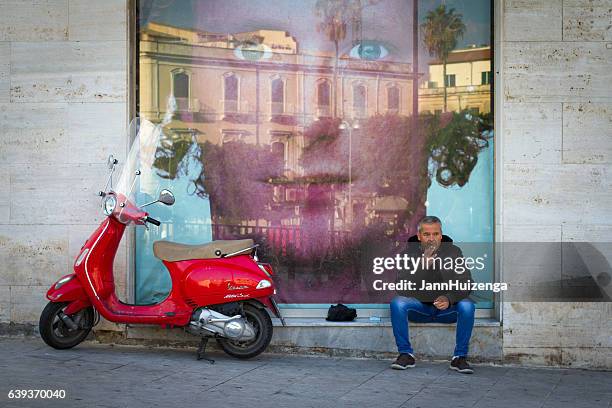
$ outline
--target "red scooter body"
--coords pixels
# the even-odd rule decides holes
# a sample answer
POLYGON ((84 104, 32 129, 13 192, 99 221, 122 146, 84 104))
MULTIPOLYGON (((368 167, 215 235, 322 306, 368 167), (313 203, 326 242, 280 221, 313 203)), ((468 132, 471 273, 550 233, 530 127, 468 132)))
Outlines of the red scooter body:
POLYGON ((258 303, 270 309, 275 316, 280 317, 277 307, 271 297, 275 291, 271 276, 272 270, 268 265, 260 265, 249 255, 244 254, 226 258, 185 260, 174 262, 163 261, 171 276, 172 288, 167 298, 158 304, 148 305, 131 305, 121 302, 116 295, 114 286, 113 265, 116 252, 126 226, 120 219, 142 225, 148 220, 148 215, 119 194, 119 201, 125 205, 116 209, 109 217, 104 220, 82 247, 74 266, 74 277, 61 285, 57 284, 70 275, 63 277, 47 291, 47 298, 53 302, 70 302, 64 311, 65 315, 71 315, 91 305, 107 320, 118 323, 143 324, 158 324, 166 327, 187 326, 195 309, 206 306, 242 301, 258 303), (268 280, 272 285, 257 290, 257 285, 263 280, 268 280))
POLYGON ((116 185, 113 189, 113 177, 118 161, 111 155, 107 162, 110 172, 105 189, 98 194, 102 197, 102 210, 107 217, 83 245, 74 264, 74 274, 63 276, 47 292, 48 303, 40 314, 39 327, 40 336, 48 345, 57 349, 71 348, 84 341, 101 316, 112 323, 153 324, 168 328, 183 327, 192 334, 202 337, 197 357, 203 359, 207 340, 213 337, 227 354, 239 358, 251 358, 265 351, 272 338, 273 331, 272 314, 283 320, 272 297, 275 291, 270 265, 258 263, 256 256, 250 256, 256 247, 252 240, 218 241, 201 245, 188 245, 160 240, 153 245, 154 253, 164 264, 170 274, 172 287, 167 297, 155 305, 133 305, 122 302, 115 293, 113 270, 114 259, 127 225, 143 226, 147 223, 159 226, 160 222, 150 217, 142 208, 158 203, 170 206, 176 202, 171 190, 161 189, 157 200, 141 203, 140 200, 150 200, 152 191, 157 187, 160 168, 156 167, 157 152, 168 148, 163 143, 163 127, 141 118, 136 118, 129 124, 127 137, 131 144, 116 185))

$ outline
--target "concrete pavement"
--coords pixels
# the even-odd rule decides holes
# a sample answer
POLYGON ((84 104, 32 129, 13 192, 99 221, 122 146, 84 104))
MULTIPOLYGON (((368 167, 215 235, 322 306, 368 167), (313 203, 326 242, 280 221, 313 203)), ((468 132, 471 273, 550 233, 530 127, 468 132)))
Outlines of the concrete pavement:
POLYGON ((241 361, 219 353, 211 354, 217 363, 212 365, 204 361, 196 361, 194 349, 151 348, 102 344, 88 342, 70 350, 54 350, 36 338, 0 337, 0 407, 218 407, 377 407, 445 407, 539 407, 612 407, 612 372, 590 371, 571 369, 541 369, 476 365, 474 375, 459 374, 448 369, 448 362, 417 361, 417 367, 405 371, 389 370, 390 361, 297 356, 291 355, 265 354, 251 360, 241 361), (8 399, 8 391, 29 389, 65 390, 65 399, 8 399))

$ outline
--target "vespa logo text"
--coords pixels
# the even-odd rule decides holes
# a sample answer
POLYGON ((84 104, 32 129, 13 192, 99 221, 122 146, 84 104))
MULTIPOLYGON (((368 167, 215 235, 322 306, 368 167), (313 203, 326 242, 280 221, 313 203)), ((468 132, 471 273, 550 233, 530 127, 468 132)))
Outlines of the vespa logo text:
POLYGON ((228 294, 224 296, 224 299, 233 298, 242 298, 251 296, 248 294, 239 293, 237 294, 228 294))

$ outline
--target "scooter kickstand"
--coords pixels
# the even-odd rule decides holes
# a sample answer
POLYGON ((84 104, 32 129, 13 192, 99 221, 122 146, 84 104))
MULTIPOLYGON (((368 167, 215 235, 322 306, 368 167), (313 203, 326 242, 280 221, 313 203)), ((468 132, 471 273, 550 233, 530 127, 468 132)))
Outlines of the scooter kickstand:
POLYGON ((209 364, 214 364, 215 360, 206 357, 205 355, 205 351, 208 341, 208 337, 202 337, 198 348, 197 355, 197 359, 198 361, 202 359, 206 360, 207 361, 211 363, 209 364))

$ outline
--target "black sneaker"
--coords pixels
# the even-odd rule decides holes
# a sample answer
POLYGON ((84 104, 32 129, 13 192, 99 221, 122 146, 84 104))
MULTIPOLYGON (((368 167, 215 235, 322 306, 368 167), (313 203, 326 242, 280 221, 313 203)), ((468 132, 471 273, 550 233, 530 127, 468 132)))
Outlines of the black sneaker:
POLYGON ((415 359, 413 355, 411 354, 405 354, 401 353, 398 357, 395 362, 391 365, 391 368, 401 370, 406 370, 404 369, 415 367, 415 359))
POLYGON ((461 373, 470 374, 474 372, 470 365, 467 363, 466 358, 465 356, 460 356, 458 357, 453 357, 452 362, 451 360, 450 368, 457 371, 461 373))

